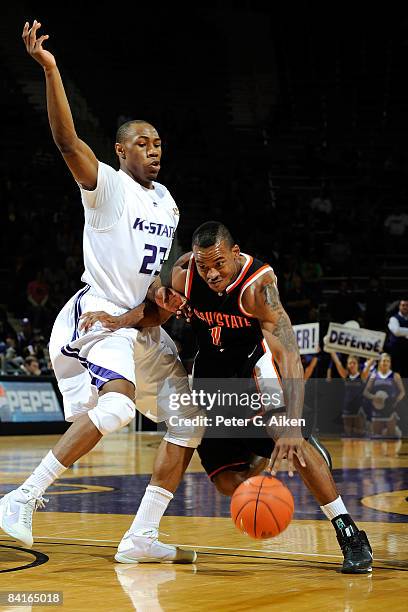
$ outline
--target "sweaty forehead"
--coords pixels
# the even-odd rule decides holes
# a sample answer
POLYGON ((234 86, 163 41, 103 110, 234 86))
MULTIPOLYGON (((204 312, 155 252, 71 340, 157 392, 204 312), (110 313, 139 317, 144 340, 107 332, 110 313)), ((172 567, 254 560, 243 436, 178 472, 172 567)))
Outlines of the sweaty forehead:
POLYGON ((193 251, 195 260, 199 263, 208 263, 214 260, 220 259, 222 257, 226 257, 228 254, 228 252, 223 241, 218 241, 214 244, 209 247, 201 247, 197 245, 193 245, 193 251))

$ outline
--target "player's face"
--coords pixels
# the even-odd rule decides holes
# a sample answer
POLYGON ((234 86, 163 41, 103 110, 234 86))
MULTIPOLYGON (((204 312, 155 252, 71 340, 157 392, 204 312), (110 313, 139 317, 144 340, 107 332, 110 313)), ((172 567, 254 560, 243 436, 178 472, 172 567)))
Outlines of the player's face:
POLYGON ((160 162, 162 153, 161 140, 158 133, 154 127, 146 123, 132 124, 132 131, 129 137, 122 146, 123 152, 117 148, 118 156, 123 159, 127 168, 131 174, 138 182, 144 186, 149 187, 152 181, 156 180, 160 169, 160 162))
POLYGON ((194 245, 193 250, 195 260, 198 272, 201 277, 213 291, 218 292, 224 291, 236 277, 240 269, 240 251, 238 245, 234 245, 232 248, 226 245, 223 240, 211 246, 206 248, 194 245))
POLYGON ((404 316, 408 316, 408 301, 406 301, 402 300, 400 303, 400 311, 404 316))
POLYGON ((385 356, 381 358, 378 365, 380 372, 384 373, 388 372, 391 368, 391 360, 389 356, 385 356))
POLYGON ((358 362, 353 358, 349 358, 347 361, 347 367, 351 375, 355 375, 358 371, 359 367, 358 362))

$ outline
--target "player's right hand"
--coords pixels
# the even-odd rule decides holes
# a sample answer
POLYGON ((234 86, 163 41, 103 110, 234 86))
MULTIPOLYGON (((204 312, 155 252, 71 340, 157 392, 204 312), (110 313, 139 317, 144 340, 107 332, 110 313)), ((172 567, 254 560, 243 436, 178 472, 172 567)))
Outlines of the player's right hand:
POLYGON ((28 22, 25 23, 23 30, 22 37, 28 53, 45 69, 53 69, 56 65, 56 61, 53 55, 42 47, 44 41, 49 39, 49 35, 42 35, 37 40, 37 32, 41 26, 41 23, 34 20, 33 24, 31 28, 28 22))
POLYGON ((131 311, 124 314, 119 316, 111 315, 103 311, 86 312, 81 315, 79 329, 86 332, 94 325, 98 322, 102 325, 103 328, 113 331, 123 328, 130 327, 135 327, 139 321, 144 317, 144 304, 142 304, 131 311))

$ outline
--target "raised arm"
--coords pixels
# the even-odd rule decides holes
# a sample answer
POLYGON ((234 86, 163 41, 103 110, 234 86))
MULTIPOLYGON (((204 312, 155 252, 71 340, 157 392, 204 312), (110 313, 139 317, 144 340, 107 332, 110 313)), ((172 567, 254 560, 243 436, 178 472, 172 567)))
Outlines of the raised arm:
MULTIPOLYGON (((271 272, 265 274, 245 290, 242 299, 243 309, 252 316, 258 319, 262 329, 264 337, 279 367, 288 419, 299 419, 302 415, 304 399, 304 373, 296 340, 290 320, 280 301, 275 275, 271 272)), ((294 467, 293 455, 296 454, 302 466, 306 465, 303 457, 302 446, 304 442, 301 432, 300 425, 295 425, 286 430, 276 442, 271 459, 271 467, 273 475, 278 470, 281 460, 287 455, 289 468, 289 474, 292 475, 294 467)))
POLYGON ((97 184, 98 162, 93 152, 86 143, 79 138, 76 132, 70 108, 55 58, 51 53, 43 48, 43 43, 50 37, 44 34, 37 39, 37 33, 42 24, 34 20, 31 29, 28 22, 25 23, 22 36, 27 52, 43 67, 46 83, 46 95, 48 116, 53 138, 65 161, 76 181, 86 189, 93 190, 97 184))
POLYGON ((342 364, 336 353, 334 351, 330 353, 332 361, 333 361, 340 376, 343 379, 347 378, 348 372, 347 370, 342 364))
POLYGON ((315 369, 318 362, 318 357, 314 355, 308 366, 305 368, 304 373, 304 380, 307 381, 312 375, 315 369))

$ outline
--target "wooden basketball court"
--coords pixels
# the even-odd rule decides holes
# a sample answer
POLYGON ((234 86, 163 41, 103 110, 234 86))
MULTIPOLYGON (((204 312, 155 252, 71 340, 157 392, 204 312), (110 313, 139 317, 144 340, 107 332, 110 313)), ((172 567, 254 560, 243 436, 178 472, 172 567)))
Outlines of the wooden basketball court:
MULTIPOLYGON (((63 605, 55 609, 78 611, 102 610, 107 611, 296 610, 368 611, 389 608, 394 612, 407 609, 408 533, 408 441, 324 440, 334 459, 334 476, 346 504, 359 526, 366 530, 374 550, 374 569, 372 575, 348 576, 340 573, 341 557, 333 529, 297 476, 290 480, 283 471, 279 475, 294 493, 296 510, 295 518, 284 533, 268 541, 251 540, 236 529, 229 516, 229 499, 218 494, 208 480, 196 456, 162 523, 162 541, 193 547, 199 552, 195 565, 150 564, 124 565, 116 563, 113 558, 119 540, 130 524, 146 485, 159 439, 158 434, 139 434, 123 432, 106 438, 47 491, 48 503, 45 510, 36 512, 34 523, 35 544, 29 552, 0 532, 0 591, 63 591, 63 605)), ((51 436, 0 438, 0 494, 7 492, 26 477, 58 438, 51 436)), ((1 610, 31 610, 30 606, 4 604, 1 610)), ((48 605, 31 608, 37 610, 54 609, 48 605)))

